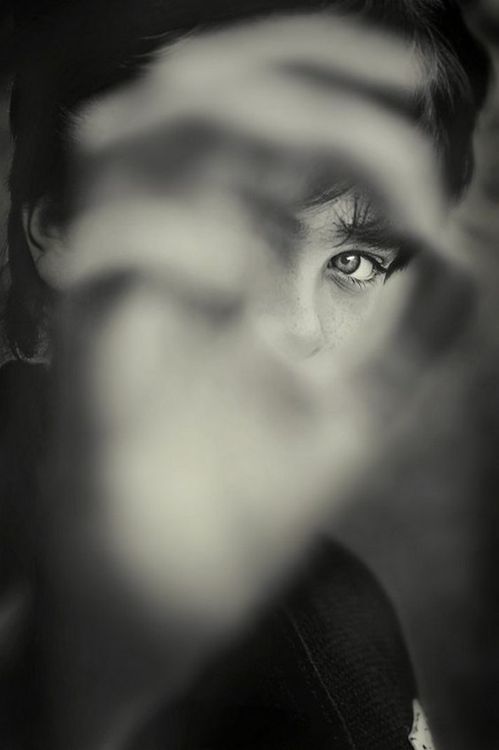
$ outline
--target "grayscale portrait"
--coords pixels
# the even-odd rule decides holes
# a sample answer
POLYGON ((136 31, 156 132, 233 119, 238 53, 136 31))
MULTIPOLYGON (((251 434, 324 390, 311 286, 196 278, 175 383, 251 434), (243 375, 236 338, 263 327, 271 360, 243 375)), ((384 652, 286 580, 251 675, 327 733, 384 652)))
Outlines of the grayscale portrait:
POLYGON ((499 4, 492 0, 6 0, 0 9, 0 576, 0 748, 17 750, 493 750, 499 733, 498 615, 496 590, 498 385, 497 202, 498 93, 494 70, 499 44, 499 4))

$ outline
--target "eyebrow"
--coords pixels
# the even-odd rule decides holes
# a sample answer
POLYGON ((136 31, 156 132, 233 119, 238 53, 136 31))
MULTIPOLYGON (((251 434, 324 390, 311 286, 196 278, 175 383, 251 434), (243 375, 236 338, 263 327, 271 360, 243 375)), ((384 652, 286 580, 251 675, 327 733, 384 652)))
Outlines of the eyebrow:
MULTIPOLYGON (((270 196, 265 196, 253 191, 243 191, 243 197, 251 212, 255 230, 262 234, 265 240, 271 244, 274 251, 284 254, 289 252, 290 243, 299 240, 305 236, 307 223, 305 214, 309 211, 321 210, 329 206, 332 208, 337 200, 352 190, 352 185, 337 184, 326 189, 311 191, 299 205, 292 207, 270 196)), ((407 267, 417 251, 413 241, 403 237, 388 222, 384 221, 381 211, 373 210, 369 202, 363 204, 359 194, 351 219, 338 217, 329 221, 329 229, 331 233, 331 248, 339 248, 350 243, 360 246, 365 250, 391 251, 395 256, 386 271, 386 278, 407 267)))
MULTIPOLYGON (((396 271, 405 269, 417 252, 414 242, 400 235, 393 225, 385 220, 382 212, 370 200, 369 196, 353 192, 353 211, 351 217, 345 218, 338 216, 330 222, 329 228, 335 240, 333 247, 337 248, 347 244, 359 245, 365 249, 393 252, 395 257, 387 270, 387 278, 396 271)), ((312 195, 304 204, 304 210, 319 210, 324 207, 333 206, 338 199, 355 190, 351 185, 337 185, 312 195)))

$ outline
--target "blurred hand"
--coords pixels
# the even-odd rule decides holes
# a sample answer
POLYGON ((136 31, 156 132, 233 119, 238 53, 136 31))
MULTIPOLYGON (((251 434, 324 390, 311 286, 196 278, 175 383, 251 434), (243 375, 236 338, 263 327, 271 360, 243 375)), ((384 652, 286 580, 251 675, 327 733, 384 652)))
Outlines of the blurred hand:
POLYGON ((81 499, 78 513, 63 511, 64 555, 97 586, 121 587, 151 622, 188 623, 205 647, 241 627, 305 553, 328 516, 346 499, 365 469, 389 446, 390 426, 448 332, 439 330, 439 312, 462 299, 462 280, 440 240, 444 205, 431 145, 410 120, 410 106, 424 82, 415 53, 400 41, 325 15, 264 21, 188 39, 164 51, 141 81, 88 107, 74 125, 83 176, 78 215, 68 228, 54 282, 64 293, 59 358, 62 380, 58 454, 73 457, 67 482, 81 499), (381 201, 399 232, 426 251, 418 280, 395 327, 366 348, 362 363, 344 360, 327 388, 309 380, 262 341, 247 315, 247 304, 265 238, 256 230, 252 208, 256 199, 274 211, 289 210, 307 195, 319 168, 321 180, 335 180, 339 170, 366 183, 381 201), (73 447, 83 434, 87 440, 83 453, 73 447), (448 282, 446 299, 440 294, 443 277, 448 282))

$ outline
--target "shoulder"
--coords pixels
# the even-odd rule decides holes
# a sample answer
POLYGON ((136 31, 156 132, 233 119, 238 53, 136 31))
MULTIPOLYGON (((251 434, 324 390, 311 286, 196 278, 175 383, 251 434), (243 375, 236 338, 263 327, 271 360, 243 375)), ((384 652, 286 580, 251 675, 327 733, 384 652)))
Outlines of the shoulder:
POLYGON ((339 717, 354 739, 354 746, 364 747, 365 738, 369 738, 368 747, 398 747, 397 742, 407 743, 413 722, 413 705, 417 692, 413 670, 400 623, 390 600, 375 576, 355 555, 334 541, 323 541, 316 557, 287 602, 285 611, 292 636, 301 649, 304 667, 313 673, 331 713, 339 717))
POLYGON ((325 622, 329 628, 346 628, 351 632, 367 633, 371 642, 374 638, 379 644, 384 643, 392 649, 400 648, 406 659, 406 650, 399 620, 392 603, 384 588, 370 569, 355 555, 342 545, 331 539, 322 539, 311 562, 305 570, 291 594, 290 603, 293 610, 311 609, 317 613, 317 617, 325 622))
POLYGON ((412 669, 396 614, 386 594, 368 568, 351 553, 336 543, 324 541, 312 561, 299 575, 290 591, 273 604, 265 617, 232 654, 226 654, 188 701, 202 736, 216 739, 210 747, 273 748, 354 750, 397 750, 409 747, 414 729, 414 703, 416 692, 412 669), (205 724, 198 716, 209 717, 205 724))

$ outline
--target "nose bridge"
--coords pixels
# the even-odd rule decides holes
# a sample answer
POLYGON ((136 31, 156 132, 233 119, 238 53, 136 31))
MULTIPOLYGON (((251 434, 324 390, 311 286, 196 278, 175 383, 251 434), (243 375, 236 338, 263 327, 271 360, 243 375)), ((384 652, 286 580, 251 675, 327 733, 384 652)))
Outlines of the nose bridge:
POLYGON ((270 328, 275 344, 289 356, 295 359, 304 359, 311 356, 321 349, 324 343, 324 333, 321 321, 319 306, 319 293, 317 280, 312 274, 308 274, 303 270, 294 269, 281 277, 277 285, 279 289, 269 289, 270 298, 265 306, 267 316, 271 319, 270 328))
POLYGON ((296 294, 294 300, 290 301, 287 316, 284 322, 283 336, 287 339, 291 354, 294 354, 300 358, 306 358, 317 352, 323 344, 323 331, 318 310, 318 303, 316 290, 315 288, 308 290, 301 289, 296 294))

